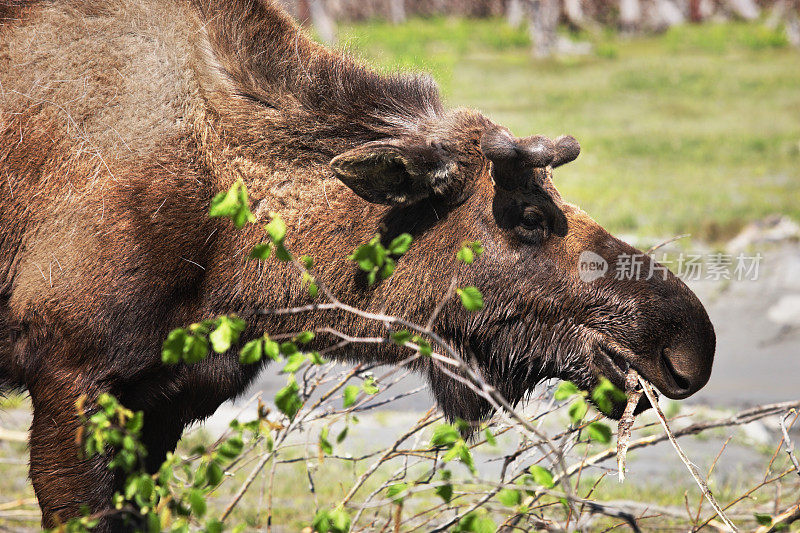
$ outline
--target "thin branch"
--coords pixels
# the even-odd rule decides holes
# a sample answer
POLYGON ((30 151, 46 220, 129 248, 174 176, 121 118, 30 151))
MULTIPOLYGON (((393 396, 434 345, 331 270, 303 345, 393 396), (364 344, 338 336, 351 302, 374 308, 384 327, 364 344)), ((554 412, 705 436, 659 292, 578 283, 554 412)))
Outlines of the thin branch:
POLYGON ((698 470, 696 466, 690 461, 681 448, 671 430, 663 413, 660 408, 654 391, 649 383, 640 376, 639 381, 646 395, 662 424, 664 430, 682 462, 684 463, 704 495, 720 518, 734 533, 739 530, 728 518, 724 513, 708 487, 707 483, 698 470))

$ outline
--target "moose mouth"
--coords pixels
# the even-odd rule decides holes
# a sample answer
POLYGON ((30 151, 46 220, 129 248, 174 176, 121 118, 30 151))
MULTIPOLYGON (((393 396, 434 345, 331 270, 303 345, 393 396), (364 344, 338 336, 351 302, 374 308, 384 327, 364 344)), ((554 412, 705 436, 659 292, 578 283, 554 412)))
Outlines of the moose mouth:
MULTIPOLYGON (((599 369, 598 376, 598 380, 601 376, 608 379, 611 383, 622 391, 626 390, 625 382, 628 371, 632 368, 639 374, 646 379, 646 375, 644 374, 623 355, 622 351, 611 343, 607 342, 600 342, 597 348, 597 353, 600 357, 596 361, 596 365, 599 369)), ((613 419, 618 419, 622 416, 625 406, 625 402, 614 402, 613 410, 607 415, 613 419)), ((650 408, 651 405, 647 397, 643 395, 637 404, 634 414, 640 413, 650 408)), ((667 375, 672 372, 666 372, 667 375)))

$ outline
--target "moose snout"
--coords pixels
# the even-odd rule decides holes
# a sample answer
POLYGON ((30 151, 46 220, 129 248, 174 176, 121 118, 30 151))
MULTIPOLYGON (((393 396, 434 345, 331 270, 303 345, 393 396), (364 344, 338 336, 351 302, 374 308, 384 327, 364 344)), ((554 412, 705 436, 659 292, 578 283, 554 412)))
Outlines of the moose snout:
POLYGON ((690 396, 702 388, 710 378, 715 349, 715 334, 713 328, 709 320, 699 332, 692 332, 687 335, 680 335, 662 349, 657 365, 662 376, 662 384, 659 388, 663 394, 672 399, 682 399, 690 396))
MULTIPOLYGON (((665 318, 673 327, 660 327, 659 341, 654 351, 641 366, 644 377, 656 386, 662 394, 672 399, 684 399, 699 391, 709 381, 715 352, 716 340, 714 329, 705 309, 695 295, 682 286, 681 297, 676 298, 664 308, 665 318)), ((681 281, 672 280, 682 285, 681 281)))

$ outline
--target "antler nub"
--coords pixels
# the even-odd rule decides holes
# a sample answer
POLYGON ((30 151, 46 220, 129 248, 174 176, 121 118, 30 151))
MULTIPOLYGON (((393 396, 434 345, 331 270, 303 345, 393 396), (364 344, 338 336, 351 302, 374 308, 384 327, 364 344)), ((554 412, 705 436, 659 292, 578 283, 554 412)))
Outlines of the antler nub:
POLYGON ((556 154, 551 164, 553 168, 557 167, 570 162, 576 159, 580 153, 580 146, 578 142, 574 137, 568 135, 564 135, 556 138, 555 145, 556 154))
POLYGON ((493 128, 483 133, 481 140, 481 151, 487 158, 493 162, 495 182, 501 187, 508 190, 518 189, 527 186, 533 168, 557 167, 573 160, 578 156, 580 149, 578 142, 571 136, 561 136, 554 142, 541 134, 520 139, 514 137, 506 130, 502 128, 493 128))

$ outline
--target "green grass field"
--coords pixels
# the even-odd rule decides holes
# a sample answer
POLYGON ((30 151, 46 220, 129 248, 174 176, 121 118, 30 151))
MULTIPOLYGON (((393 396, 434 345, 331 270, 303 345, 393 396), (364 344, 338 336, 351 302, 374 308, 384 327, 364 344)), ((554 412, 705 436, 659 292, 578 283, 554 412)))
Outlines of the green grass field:
POLYGON ((782 35, 758 25, 726 24, 676 28, 663 35, 626 41, 609 35, 571 37, 593 41, 593 55, 542 61, 531 58, 526 31, 509 28, 502 20, 439 19, 411 21, 397 28, 382 22, 345 27, 340 34, 344 48, 385 70, 398 68, 430 71, 439 82, 448 105, 475 107, 521 136, 542 133, 553 137, 566 132, 577 137, 583 148, 581 158, 557 172, 557 184, 567 200, 577 203, 612 231, 659 237, 687 232, 712 242, 730 237, 747 222, 777 213, 800 217, 800 53, 787 47, 782 35))

